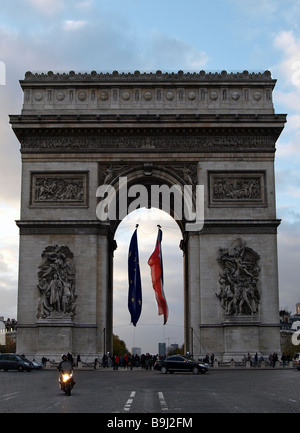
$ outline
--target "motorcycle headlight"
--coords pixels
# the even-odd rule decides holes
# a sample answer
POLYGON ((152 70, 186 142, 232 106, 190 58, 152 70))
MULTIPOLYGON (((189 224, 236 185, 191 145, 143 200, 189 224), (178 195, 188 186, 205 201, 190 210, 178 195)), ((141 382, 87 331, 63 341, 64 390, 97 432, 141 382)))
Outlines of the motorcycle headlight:
POLYGON ((71 377, 71 375, 69 374, 63 374, 62 376, 63 382, 67 382, 71 377))

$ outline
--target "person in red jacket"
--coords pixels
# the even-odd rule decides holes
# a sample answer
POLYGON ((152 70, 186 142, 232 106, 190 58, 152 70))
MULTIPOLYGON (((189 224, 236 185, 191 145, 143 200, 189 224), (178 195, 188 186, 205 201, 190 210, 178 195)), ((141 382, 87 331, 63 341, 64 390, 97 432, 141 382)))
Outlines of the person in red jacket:
POLYGON ((117 370, 118 370, 119 365, 120 361, 119 357, 120 356, 116 355, 114 361, 114 369, 117 370))
POLYGON ((124 359, 125 367, 128 368, 128 354, 125 354, 124 359))

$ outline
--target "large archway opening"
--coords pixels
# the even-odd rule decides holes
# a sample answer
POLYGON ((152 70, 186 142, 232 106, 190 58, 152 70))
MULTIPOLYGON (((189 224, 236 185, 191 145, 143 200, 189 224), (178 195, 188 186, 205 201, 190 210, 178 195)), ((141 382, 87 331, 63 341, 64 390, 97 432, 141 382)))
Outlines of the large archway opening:
POLYGON ((135 347, 140 348, 142 353, 159 354, 159 343, 166 343, 166 349, 177 344, 180 349, 184 342, 184 295, 183 290, 184 284, 183 261, 183 255, 179 246, 182 238, 182 233, 176 221, 168 213, 156 208, 141 208, 132 212, 121 221, 115 233, 115 239, 117 243, 117 248, 114 253, 113 296, 113 333, 125 342, 129 351, 135 347), (139 320, 135 328, 130 322, 130 314, 127 307, 128 299, 128 251, 131 237, 135 228, 138 223, 138 236, 139 256, 143 297, 142 312, 139 320), (163 232, 162 246, 164 270, 164 289, 168 304, 169 314, 167 324, 163 326, 163 316, 159 316, 154 292, 151 281, 150 268, 147 262, 154 249, 156 241, 158 223, 161 227, 163 232))

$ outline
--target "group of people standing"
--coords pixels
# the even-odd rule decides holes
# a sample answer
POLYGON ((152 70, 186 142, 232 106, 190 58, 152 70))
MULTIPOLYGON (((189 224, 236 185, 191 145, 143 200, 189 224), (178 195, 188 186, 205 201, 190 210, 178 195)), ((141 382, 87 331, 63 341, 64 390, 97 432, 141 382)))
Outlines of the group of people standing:
MULTIPOLYGON (((133 355, 127 353, 121 356, 117 355, 104 354, 102 358, 102 368, 108 368, 111 364, 114 370, 118 370, 120 366, 120 368, 128 369, 128 368, 132 370, 135 367, 140 367, 146 370, 151 370, 153 367, 155 362, 158 358, 158 355, 152 355, 148 353, 140 355, 137 354, 133 355)), ((96 368, 97 359, 94 366, 96 368)))
MULTIPOLYGON (((244 357, 244 361, 248 361, 252 365, 258 365, 263 361, 269 363, 270 366, 275 367, 277 362, 279 361, 279 359, 278 355, 276 352, 269 354, 268 360, 264 359, 263 356, 259 356, 256 352, 253 358, 248 352, 247 358, 245 355, 244 357)), ((287 362, 289 362, 292 358, 288 355, 282 354, 281 359, 283 366, 285 366, 287 362)))

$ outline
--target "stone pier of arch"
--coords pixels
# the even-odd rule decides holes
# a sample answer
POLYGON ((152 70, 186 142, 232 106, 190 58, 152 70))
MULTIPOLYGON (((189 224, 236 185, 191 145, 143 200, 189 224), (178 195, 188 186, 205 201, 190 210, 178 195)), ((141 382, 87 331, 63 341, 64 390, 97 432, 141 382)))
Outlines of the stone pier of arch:
POLYGON ((120 176, 127 176, 130 186, 139 183, 149 188, 152 184, 190 186, 204 185, 204 227, 198 231, 186 231, 186 221, 181 221, 184 278, 185 326, 185 349, 196 357, 212 353, 220 360, 240 359, 246 353, 267 355, 280 351, 278 305, 277 231, 280 221, 276 218, 274 168, 275 146, 286 121, 286 115, 274 113, 273 90, 276 83, 269 72, 213 73, 163 73, 159 71, 152 73, 98 73, 94 71, 83 74, 72 72, 63 74, 50 72, 42 74, 28 72, 20 82, 23 93, 23 105, 19 114, 10 116, 11 126, 20 143, 22 168, 21 217, 17 222, 20 232, 17 351, 28 356, 57 359, 66 351, 90 361, 106 352, 112 352, 112 314, 114 233, 120 221, 99 221, 95 215, 99 200, 95 194, 100 184, 109 184, 117 189, 120 176))

